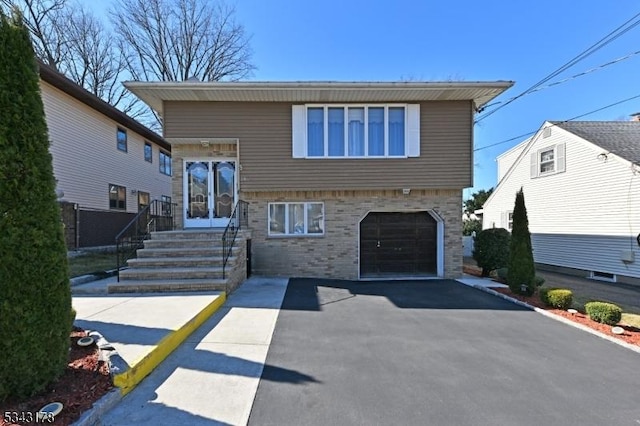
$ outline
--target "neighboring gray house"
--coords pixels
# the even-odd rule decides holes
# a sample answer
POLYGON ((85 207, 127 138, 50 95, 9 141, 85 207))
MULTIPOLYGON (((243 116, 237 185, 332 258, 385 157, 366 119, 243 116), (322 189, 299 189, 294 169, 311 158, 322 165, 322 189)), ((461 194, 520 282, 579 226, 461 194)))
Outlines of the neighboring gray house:
POLYGON ((173 199, 178 205, 178 228, 220 228, 229 223, 229 215, 239 199, 248 202, 248 219, 252 242, 252 271, 258 274, 356 279, 375 277, 432 276, 451 278, 461 276, 462 260, 461 210, 462 190, 473 185, 473 123, 475 111, 510 87, 513 82, 131 82, 124 84, 163 117, 165 139, 173 146, 173 199))
POLYGON ((522 187, 524 191, 535 261, 542 268, 557 270, 609 281, 640 282, 640 137, 640 121, 582 121, 578 122, 545 122, 535 135, 497 157, 498 167, 498 185, 483 207, 483 228, 500 227, 511 229, 515 193, 522 187))
POLYGON ((155 199, 171 200, 171 147, 163 138, 127 115, 90 93, 50 67, 40 63, 40 86, 47 122, 53 166, 58 191, 62 193, 63 207, 67 244, 68 248, 114 245, 115 235, 123 229, 140 209, 155 199))

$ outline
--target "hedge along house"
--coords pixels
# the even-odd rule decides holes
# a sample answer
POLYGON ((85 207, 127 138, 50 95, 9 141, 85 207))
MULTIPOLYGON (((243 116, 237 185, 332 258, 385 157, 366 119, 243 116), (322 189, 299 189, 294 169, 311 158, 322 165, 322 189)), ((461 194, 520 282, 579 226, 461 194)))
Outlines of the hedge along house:
POLYGON ((473 112, 512 86, 512 82, 263 82, 129 82, 124 85, 163 117, 165 139, 173 146, 173 201, 178 203, 178 228, 224 228, 234 205, 240 200, 248 202, 248 218, 252 241, 252 272, 280 276, 311 276, 351 279, 416 276, 455 277, 461 275, 462 257, 461 214, 462 190, 473 183, 473 112))

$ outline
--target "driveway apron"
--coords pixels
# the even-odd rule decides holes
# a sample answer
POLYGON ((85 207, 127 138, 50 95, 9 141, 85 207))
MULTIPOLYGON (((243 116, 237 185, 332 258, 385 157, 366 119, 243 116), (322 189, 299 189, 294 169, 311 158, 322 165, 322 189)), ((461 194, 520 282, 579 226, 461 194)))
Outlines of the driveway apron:
POLYGON ((640 383, 640 355, 595 336, 490 295, 450 280, 362 282, 352 282, 310 279, 291 279, 286 292, 249 420, 250 425, 347 425, 400 424, 467 425, 640 425, 640 407, 637 390, 640 383))

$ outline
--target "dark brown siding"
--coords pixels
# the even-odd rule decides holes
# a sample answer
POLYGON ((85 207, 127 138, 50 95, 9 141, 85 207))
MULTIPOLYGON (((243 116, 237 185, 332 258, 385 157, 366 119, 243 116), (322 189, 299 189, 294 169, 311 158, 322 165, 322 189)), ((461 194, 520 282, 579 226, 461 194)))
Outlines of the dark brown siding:
POLYGON ((421 104, 421 154, 420 158, 394 159, 292 159, 291 123, 292 103, 166 102, 164 106, 165 118, 165 138, 238 138, 242 170, 240 183, 242 191, 289 190, 396 189, 406 188, 425 189, 445 188, 458 189, 472 186, 472 112, 471 103, 466 101, 444 102, 426 102, 421 104))

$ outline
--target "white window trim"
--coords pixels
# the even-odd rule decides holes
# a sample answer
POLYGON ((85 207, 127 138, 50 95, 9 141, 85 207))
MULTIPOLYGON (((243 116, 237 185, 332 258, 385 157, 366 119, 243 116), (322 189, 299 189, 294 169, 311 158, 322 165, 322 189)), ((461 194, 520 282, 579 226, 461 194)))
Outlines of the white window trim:
POLYGON ((555 145, 546 149, 542 149, 538 151, 538 175, 541 176, 556 173, 557 168, 556 166, 557 160, 556 147, 555 145), (552 152, 553 157, 551 160, 543 161, 542 158, 543 154, 548 152, 552 152), (547 171, 543 171, 542 168, 544 164, 550 164, 553 163, 553 168, 547 171))
POLYGON ((269 237, 278 238, 307 238, 324 237, 326 230, 326 221, 324 221, 325 215, 325 203, 321 201, 291 201, 287 202, 269 202, 267 206, 267 231, 269 237), (305 232, 301 233, 287 233, 289 229, 289 206, 294 205, 298 205, 303 203, 304 219, 304 228, 305 232), (322 208, 323 224, 321 233, 308 233, 309 222, 308 213, 308 204, 321 204, 322 208), (284 227, 285 233, 271 233, 271 205, 285 205, 285 220, 284 227))
POLYGON ((563 142, 558 144, 550 145, 543 148, 539 149, 531 154, 530 167, 530 177, 533 178, 543 177, 565 172, 566 168, 566 146, 563 142), (553 170, 543 172, 541 171, 542 163, 542 153, 553 150, 553 170))
POLYGON ((292 153, 293 158, 320 159, 381 159, 385 158, 398 159, 420 156, 420 104, 393 103, 341 104, 320 104, 312 103, 301 105, 293 105, 292 120, 292 134, 293 142, 292 153), (324 156, 308 156, 308 132, 307 113, 309 108, 323 108, 324 144, 324 156), (344 151, 346 155, 338 156, 329 156, 328 108, 344 108, 344 151), (364 108, 364 155, 348 155, 349 142, 348 137, 348 108, 364 108), (389 155, 389 131, 388 127, 389 117, 389 108, 404 107, 404 155, 389 155), (369 147, 368 135, 369 127, 369 108, 384 108, 384 155, 369 155, 368 151, 369 147))

